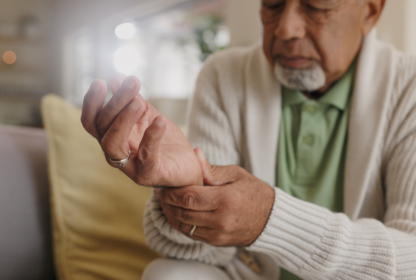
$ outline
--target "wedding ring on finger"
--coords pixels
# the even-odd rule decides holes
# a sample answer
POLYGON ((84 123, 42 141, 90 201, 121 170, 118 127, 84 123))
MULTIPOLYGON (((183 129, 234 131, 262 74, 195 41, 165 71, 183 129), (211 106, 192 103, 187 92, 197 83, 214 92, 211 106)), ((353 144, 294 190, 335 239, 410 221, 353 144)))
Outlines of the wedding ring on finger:
POLYGON ((128 164, 130 157, 131 152, 129 149, 129 152, 126 158, 119 160, 108 158, 110 161, 114 166, 123 168, 124 167, 128 164))
POLYGON ((194 234, 197 226, 195 225, 193 225, 191 229, 188 234, 189 234, 189 235, 191 238, 194 234))

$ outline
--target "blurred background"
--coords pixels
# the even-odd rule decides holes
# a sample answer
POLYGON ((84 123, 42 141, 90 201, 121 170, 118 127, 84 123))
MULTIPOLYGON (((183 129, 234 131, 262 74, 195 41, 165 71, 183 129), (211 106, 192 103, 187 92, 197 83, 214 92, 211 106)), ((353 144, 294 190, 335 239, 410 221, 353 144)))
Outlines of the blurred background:
MULTIPOLYGON (((261 29, 259 16, 260 0, 0 0, 0 123, 6 124, 42 127, 39 105, 41 97, 48 93, 56 93, 77 106, 81 106, 84 95, 95 78, 102 78, 108 81, 113 73, 118 72, 139 77, 143 84, 141 94, 155 106, 179 125, 184 123, 187 102, 192 95, 197 75, 207 57, 218 50, 235 46, 246 46, 261 41, 261 29)), ((416 53, 416 0, 387 0, 387 5, 378 27, 378 37, 393 44, 402 51, 416 53)))

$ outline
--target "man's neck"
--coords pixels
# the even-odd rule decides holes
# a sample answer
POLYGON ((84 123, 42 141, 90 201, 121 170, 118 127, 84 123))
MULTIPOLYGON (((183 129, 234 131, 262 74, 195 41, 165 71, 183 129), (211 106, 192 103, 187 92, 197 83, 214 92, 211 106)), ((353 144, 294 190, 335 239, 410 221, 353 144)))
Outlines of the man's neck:
POLYGON ((306 96, 308 99, 317 100, 326 94, 332 87, 336 82, 336 81, 328 85, 327 85, 315 91, 309 92, 306 91, 302 92, 304 96, 306 96))

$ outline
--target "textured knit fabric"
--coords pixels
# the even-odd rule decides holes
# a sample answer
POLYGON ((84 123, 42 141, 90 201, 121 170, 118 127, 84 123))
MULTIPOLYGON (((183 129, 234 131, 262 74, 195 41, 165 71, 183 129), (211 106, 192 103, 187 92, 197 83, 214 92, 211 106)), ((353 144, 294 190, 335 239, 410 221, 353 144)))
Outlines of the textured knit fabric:
MULTIPOLYGON (((276 265, 288 270, 305 279, 414 279, 416 270, 416 58, 399 52, 376 39, 374 31, 365 40, 359 56, 350 111, 344 186, 344 213, 333 213, 327 209, 295 198, 275 187, 275 202, 267 224, 262 233, 248 249, 259 255, 265 254, 273 258, 276 265)), ((207 63, 199 77, 189 120, 189 139, 193 146, 201 146, 211 163, 219 165, 232 164, 241 165, 257 177, 273 186, 276 175, 276 156, 281 110, 281 85, 277 82, 260 46, 252 48, 226 51, 212 57, 207 63)), ((234 260, 231 248, 217 248, 191 240, 170 228, 158 204, 154 197, 149 204, 144 221, 145 231, 149 245, 165 256, 196 260, 225 267, 233 279, 241 279, 237 269, 233 266, 234 260)))

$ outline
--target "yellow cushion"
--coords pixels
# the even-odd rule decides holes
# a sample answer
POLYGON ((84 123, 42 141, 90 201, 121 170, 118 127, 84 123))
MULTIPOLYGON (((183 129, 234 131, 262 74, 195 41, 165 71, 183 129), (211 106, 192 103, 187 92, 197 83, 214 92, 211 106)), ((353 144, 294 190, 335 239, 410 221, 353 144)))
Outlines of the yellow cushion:
POLYGON ((151 193, 150 189, 139 187, 121 172, 109 166, 106 161, 97 141, 85 132, 80 122, 81 110, 74 107, 55 95, 48 95, 42 101, 42 113, 49 144, 49 173, 51 185, 51 198, 55 260, 58 274, 60 279, 68 280, 109 279, 140 279, 145 266, 157 256, 146 244, 142 227, 143 215, 146 203, 151 193))

